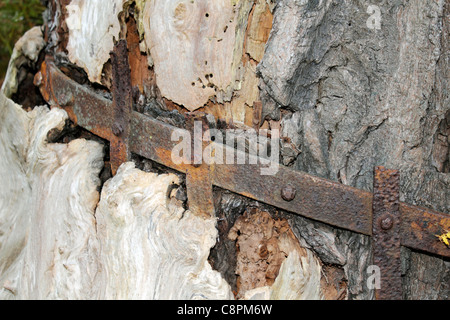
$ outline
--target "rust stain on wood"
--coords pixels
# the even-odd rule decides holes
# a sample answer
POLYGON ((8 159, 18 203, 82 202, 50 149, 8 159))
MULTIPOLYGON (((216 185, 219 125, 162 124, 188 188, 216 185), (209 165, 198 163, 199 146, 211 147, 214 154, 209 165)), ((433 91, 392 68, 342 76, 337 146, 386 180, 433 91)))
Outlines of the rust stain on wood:
POLYGON ((374 180, 373 213, 373 232, 372 243, 374 259, 374 264, 380 268, 380 282, 381 288, 375 290, 375 295, 378 300, 402 300, 401 255, 401 242, 400 238, 401 226, 401 219, 399 195, 400 193, 400 176, 398 170, 389 170, 383 167, 378 167, 375 169, 374 180))
POLYGON ((141 94, 142 94, 151 86, 150 82, 151 77, 150 72, 148 65, 148 58, 146 54, 142 53, 139 46, 140 40, 139 34, 137 28, 136 22, 133 17, 130 17, 127 23, 127 39, 129 54, 129 60, 131 76, 131 87, 138 87, 141 94))
POLYGON ((237 284, 237 298, 242 298, 247 290, 265 286, 272 286, 279 272, 282 263, 286 259, 290 252, 294 250, 298 252, 300 256, 306 256, 306 252, 299 244, 286 219, 274 219, 268 212, 255 208, 249 208, 243 215, 239 217, 234 225, 230 230, 228 237, 231 240, 236 241, 237 253, 238 251, 236 273, 238 275, 237 284))

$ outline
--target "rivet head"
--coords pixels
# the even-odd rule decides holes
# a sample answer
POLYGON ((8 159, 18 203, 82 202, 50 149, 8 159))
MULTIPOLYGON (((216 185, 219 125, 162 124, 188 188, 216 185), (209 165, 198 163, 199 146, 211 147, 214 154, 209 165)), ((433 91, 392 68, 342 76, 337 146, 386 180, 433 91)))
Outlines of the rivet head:
POLYGON ((379 221, 380 227, 384 230, 390 230, 393 226, 394 222, 392 217, 390 216, 382 216, 379 221))
POLYGON ((264 244, 262 244, 258 247, 259 251, 258 249, 259 253, 258 251, 260 257, 264 259, 265 257, 266 259, 269 253, 267 246, 264 244))
POLYGON ((281 191, 281 197, 286 201, 290 201, 294 200, 297 191, 296 190, 293 186, 289 185, 285 186, 284 186, 281 191))
POLYGON ((120 136, 123 132, 123 128, 120 124, 116 122, 116 123, 113 124, 112 131, 115 136, 120 136))

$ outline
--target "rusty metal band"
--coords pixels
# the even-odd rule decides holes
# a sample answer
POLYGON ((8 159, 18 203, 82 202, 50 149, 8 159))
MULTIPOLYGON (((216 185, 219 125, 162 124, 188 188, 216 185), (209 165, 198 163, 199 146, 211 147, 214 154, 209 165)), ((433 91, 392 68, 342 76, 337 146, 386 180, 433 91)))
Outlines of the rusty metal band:
MULTIPOLYGON (((260 175, 263 161, 258 161, 257 165, 223 164, 210 165, 208 174, 213 185, 287 211, 340 228, 371 236, 372 232, 372 209, 373 193, 357 189, 291 169, 281 165, 276 175, 260 175)), ((43 64, 37 77, 41 78, 40 87, 43 96, 50 105, 64 108, 72 120, 80 126, 105 139, 111 141, 114 135, 111 128, 116 120, 110 113, 112 102, 73 81, 62 73, 50 60, 43 64)), ((192 165, 173 161, 171 152, 179 142, 171 139, 173 132, 188 131, 158 121, 133 110, 130 115, 130 130, 128 146, 130 151, 185 174, 192 169, 192 165)), ((401 232, 401 244, 419 250, 443 256, 450 257, 450 249, 440 242, 436 235, 450 229, 450 215, 400 202, 400 212, 402 217, 401 232)), ((227 149, 231 147, 214 143, 215 147, 227 149)))
POLYGON ((192 112, 187 114, 186 127, 191 136, 191 155, 186 163, 190 163, 194 164, 186 169, 186 188, 189 208, 203 216, 208 217, 215 216, 213 188, 211 177, 211 169, 209 165, 203 161, 203 151, 206 145, 205 144, 204 137, 208 140, 206 136, 205 136, 208 131, 208 127, 206 119, 206 114, 197 112, 192 112))
POLYGON ((402 300, 401 255, 401 238, 400 240, 401 219, 399 195, 400 194, 399 173, 397 170, 389 170, 383 167, 376 167, 374 175, 373 216, 373 222, 372 226, 373 230, 372 240, 373 254, 373 263, 380 268, 380 288, 375 289, 375 296, 377 300, 402 300))
POLYGON ((110 160, 112 173, 115 175, 120 165, 130 159, 131 154, 129 150, 130 117, 132 109, 131 74, 128 57, 127 40, 120 39, 111 54, 112 74, 112 93, 113 97, 111 113, 114 117, 114 122, 111 128, 113 134, 110 141, 110 160))

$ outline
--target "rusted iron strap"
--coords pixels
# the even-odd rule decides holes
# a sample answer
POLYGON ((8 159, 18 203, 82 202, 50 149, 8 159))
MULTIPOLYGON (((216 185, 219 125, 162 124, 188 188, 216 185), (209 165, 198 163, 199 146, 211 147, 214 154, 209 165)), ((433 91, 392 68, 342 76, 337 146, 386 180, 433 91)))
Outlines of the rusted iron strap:
POLYGON ((113 134, 110 138, 110 158, 112 174, 115 175, 120 165, 130 159, 131 154, 128 146, 130 129, 130 117, 132 108, 131 74, 128 57, 127 41, 122 39, 117 44, 111 53, 112 75, 112 96, 113 94, 112 110, 109 112, 114 115, 114 122, 111 128, 113 134))
MULTIPOLYGON (((370 193, 300 172, 280 165, 276 174, 261 176, 261 165, 215 164, 213 172, 213 183, 217 186, 245 196, 303 216, 335 226, 367 235, 371 235, 371 214, 372 198, 370 193)), ((231 148, 227 145, 225 149, 231 148)))
POLYGON ((38 85, 43 96, 49 105, 63 108, 68 113, 69 117, 75 124, 80 126, 100 137, 111 142, 113 138, 111 127, 114 122, 114 114, 111 112, 112 108, 112 101, 97 94, 93 94, 91 90, 75 82, 58 70, 51 61, 42 62, 41 71, 36 74, 35 79, 35 84, 38 85))
POLYGON ((401 202, 400 205, 400 210, 402 219, 401 234, 401 244, 406 247, 417 250, 432 253, 450 258, 450 247, 447 246, 437 237, 450 231, 450 215, 425 208, 415 206, 401 202))
POLYGON ((373 234, 372 238, 373 256, 373 263, 380 268, 380 284, 381 288, 375 290, 375 296, 377 300, 402 300, 401 255, 401 218, 399 196, 399 172, 396 170, 389 170, 383 167, 376 167, 374 175, 373 216, 373 234))
POLYGON ((214 217, 215 215, 213 188, 211 177, 210 166, 203 161, 203 151, 206 146, 206 141, 202 141, 210 139, 205 135, 208 131, 208 129, 206 118, 206 114, 199 112, 190 112, 186 118, 186 127, 191 136, 191 148, 190 159, 186 159, 186 163, 192 163, 193 165, 188 167, 186 171, 186 184, 188 203, 190 209, 199 214, 206 217, 214 217))
MULTIPOLYGON (((217 164, 210 166, 211 184, 219 187, 294 213, 341 228, 372 236, 372 193, 357 189, 291 169, 281 165, 275 175, 261 176, 261 165, 217 164), (285 198, 290 194, 296 194, 292 200, 285 198), (296 191, 284 193, 290 188, 296 191)), ((41 72, 41 92, 50 105, 60 106, 64 108, 74 122, 104 139, 111 141, 112 132, 111 127, 116 119, 107 112, 111 109, 111 101, 93 93, 88 89, 78 84, 63 74, 51 63, 44 63, 41 72)), ((183 163, 175 163, 172 159, 172 151, 179 141, 171 141, 172 134, 179 129, 134 111, 130 114, 130 128, 129 145, 130 151, 185 174, 193 166, 183 163)), ((445 230, 450 230, 450 215, 400 202, 400 210, 402 218, 401 233, 401 245, 450 258, 450 249, 440 242, 436 235, 443 234, 445 230)))

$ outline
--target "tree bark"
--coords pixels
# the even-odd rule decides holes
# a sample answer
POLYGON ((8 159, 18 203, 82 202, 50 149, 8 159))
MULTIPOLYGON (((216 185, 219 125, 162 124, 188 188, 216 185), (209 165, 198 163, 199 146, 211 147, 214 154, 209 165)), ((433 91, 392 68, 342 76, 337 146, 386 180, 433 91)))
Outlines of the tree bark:
MULTIPOLYGON (((257 69, 261 75, 262 100, 266 101, 264 113, 271 118, 280 119, 287 129, 284 134, 299 143, 296 147, 303 150, 293 164, 295 168, 366 190, 372 190, 373 167, 380 165, 399 169, 401 174, 401 199, 410 203, 422 205, 449 213, 449 128, 448 65, 449 1, 408 1, 384 2, 379 5, 381 24, 380 29, 367 28, 369 1, 310 1, 307 5, 294 1, 278 1, 274 24, 264 57, 257 69), (286 30, 286 22, 295 23, 295 27, 286 30), (278 58, 282 54, 293 58, 283 60, 278 58), (283 115, 282 110, 288 110, 288 116, 283 115)), ((404 286, 405 298, 449 299, 448 279, 449 263, 439 258, 426 257, 419 253, 405 252, 404 286), (434 268, 436 276, 426 277, 425 273, 434 268)), ((350 293, 357 297, 368 297, 362 288, 350 280, 350 293)), ((360 250, 367 252, 366 240, 361 243, 351 257, 360 250)), ((314 243, 316 237, 311 233, 313 239, 305 240, 314 243)))
MULTIPOLYGON (((216 217, 206 218, 189 206, 184 177, 136 155, 121 167, 113 178, 107 169, 109 144, 70 123, 64 110, 33 107, 44 102, 36 90, 32 100, 25 94, 45 55, 52 57, 59 68, 77 82, 110 98, 112 89, 110 52, 119 38, 127 40, 135 110, 178 127, 184 127, 184 114, 193 111, 207 112, 209 121, 220 130, 235 128, 272 130, 281 129, 279 161, 285 166, 372 192, 374 166, 382 165, 401 171, 401 200, 450 213, 450 103, 448 93, 449 66, 450 3, 445 0, 348 1, 330 0, 242 0, 238 1, 124 0, 105 1, 48 0, 42 34, 35 29, 19 41, 0 95, 1 172, 14 181, 0 190, 0 298, 5 299, 313 299, 374 299, 374 291, 368 285, 372 257, 370 237, 328 226, 215 187, 214 194, 216 217)), ((402 248, 403 299, 450 299, 449 260, 402 248)))

